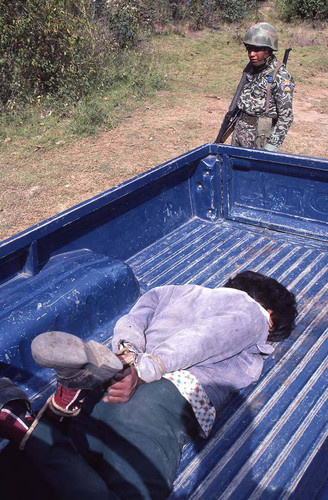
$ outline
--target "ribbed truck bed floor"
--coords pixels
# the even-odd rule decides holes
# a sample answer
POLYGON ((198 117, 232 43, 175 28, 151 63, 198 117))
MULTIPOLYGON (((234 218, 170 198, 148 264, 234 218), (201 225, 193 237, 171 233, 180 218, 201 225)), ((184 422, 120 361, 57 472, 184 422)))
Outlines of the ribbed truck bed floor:
POLYGON ((260 380, 248 388, 233 394, 222 409, 208 440, 199 439, 185 449, 171 499, 258 499, 299 498, 303 499, 328 498, 327 482, 328 464, 327 441, 328 428, 327 421, 327 354, 328 252, 325 243, 227 221, 212 223, 195 218, 177 230, 133 257, 129 262, 136 274, 144 291, 159 285, 194 283, 212 288, 222 286, 230 276, 247 269, 266 274, 280 281, 296 294, 299 313, 296 328, 289 339, 277 345, 274 354, 267 360, 260 380))

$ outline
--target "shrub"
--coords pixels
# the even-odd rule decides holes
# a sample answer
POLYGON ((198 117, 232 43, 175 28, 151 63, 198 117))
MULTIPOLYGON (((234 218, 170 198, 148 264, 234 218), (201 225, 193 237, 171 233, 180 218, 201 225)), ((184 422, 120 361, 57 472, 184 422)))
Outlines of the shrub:
POLYGON ((150 2, 146 0, 108 0, 106 8, 106 20, 113 36, 119 47, 124 49, 133 46, 138 41, 142 34, 144 35, 151 27, 152 16, 153 10, 150 2))
MULTIPOLYGON (((115 61, 120 53, 135 46, 155 29, 156 23, 179 23, 186 20, 193 29, 198 29, 205 25, 211 25, 218 20, 230 21, 238 21, 246 14, 247 8, 253 6, 255 0, 157 0, 91 0, 1 0, 0 5, 0 106, 11 110, 21 101, 35 102, 44 96, 54 96, 75 101, 91 93, 98 87, 103 88, 105 84, 114 83, 117 76, 115 61)), ((307 0, 315 3, 325 0, 307 0)))
POLYGON ((94 91, 95 87, 101 86, 104 79, 109 83, 111 70, 115 79, 116 69, 111 67, 118 53, 137 44, 142 37, 150 32, 152 15, 154 15, 154 4, 148 0, 14 0, 1 0, 0 5, 0 103, 8 109, 14 108, 21 101, 38 101, 41 96, 51 95, 70 100, 75 100, 94 91))
POLYGON ((0 4, 0 100, 3 104, 14 105, 17 99, 25 98, 32 99, 44 94, 58 92, 80 94, 90 83, 95 74, 95 67, 96 63, 94 45, 94 27, 90 19, 90 10, 91 0, 76 0, 72 2, 65 0, 31 0, 21 1, 3 0, 0 4))
POLYGON ((298 19, 310 19, 315 20, 315 19, 323 21, 328 19, 328 5, 327 0, 278 0, 278 6, 281 18, 286 21, 292 21, 298 19))
POLYGON ((255 4, 256 4, 255 0, 221 0, 219 3, 219 10, 221 19, 228 22, 236 22, 242 20, 246 16, 247 12, 255 8, 255 4))
POLYGON ((244 18, 248 11, 255 6, 255 0, 188 0, 184 2, 185 10, 184 17, 190 21, 190 26, 193 28, 198 29, 204 26, 213 24, 221 20, 227 22, 234 22, 239 21, 244 18))

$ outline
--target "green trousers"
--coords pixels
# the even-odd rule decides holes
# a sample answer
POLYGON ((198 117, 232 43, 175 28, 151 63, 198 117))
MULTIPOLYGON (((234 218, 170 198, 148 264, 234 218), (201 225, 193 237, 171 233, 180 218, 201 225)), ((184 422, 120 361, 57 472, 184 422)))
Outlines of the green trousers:
POLYGON ((165 379, 159 381, 142 385, 128 402, 119 404, 89 401, 85 403, 79 416, 71 419, 67 428, 61 424, 54 424, 43 418, 28 441, 24 452, 44 478, 55 498, 62 499, 128 499, 165 499, 169 495, 180 459, 183 446, 190 441, 197 431, 197 424, 190 405, 171 382, 165 379))

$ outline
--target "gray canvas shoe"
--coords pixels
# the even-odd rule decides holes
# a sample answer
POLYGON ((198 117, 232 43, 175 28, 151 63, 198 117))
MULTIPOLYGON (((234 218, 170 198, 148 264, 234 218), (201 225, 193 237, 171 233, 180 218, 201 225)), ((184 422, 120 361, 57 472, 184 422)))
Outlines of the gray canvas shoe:
POLYGON ((57 331, 50 331, 39 335, 33 340, 31 346, 32 356, 38 365, 54 369, 57 373, 58 382, 65 387, 71 389, 90 389, 103 384, 108 381, 118 372, 122 370, 123 364, 115 354, 107 347, 97 342, 92 340, 86 343, 78 337, 68 333, 57 331))

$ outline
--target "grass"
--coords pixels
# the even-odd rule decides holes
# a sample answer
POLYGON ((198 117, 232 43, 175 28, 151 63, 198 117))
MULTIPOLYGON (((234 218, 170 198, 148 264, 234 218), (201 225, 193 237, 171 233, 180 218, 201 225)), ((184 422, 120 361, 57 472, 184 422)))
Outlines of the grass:
POLYGON ((176 35, 171 35, 165 38, 157 38, 152 42, 160 55, 160 61, 167 67, 167 71, 170 76, 170 83, 172 87, 178 90, 182 88, 192 91, 210 93, 214 92, 225 97, 232 92, 235 87, 236 83, 233 78, 241 72, 243 62, 243 58, 237 43, 232 41, 232 28, 227 27, 224 31, 220 32, 208 30, 189 34, 189 36, 183 37, 176 35), (229 76, 232 76, 231 81, 221 76, 227 74, 227 69, 229 69, 229 76))
POLYGON ((50 149, 63 139, 67 143, 78 137, 88 136, 97 133, 100 127, 107 129, 114 127, 145 98, 165 85, 165 77, 155 60, 156 54, 150 48, 140 53, 127 51, 118 58, 107 68, 108 78, 104 74, 104 80, 94 92, 75 103, 68 102, 63 99, 45 98, 40 99, 38 103, 17 109, 9 114, 1 114, 0 119, 0 147, 5 153, 13 150, 30 153, 37 148, 50 149))

